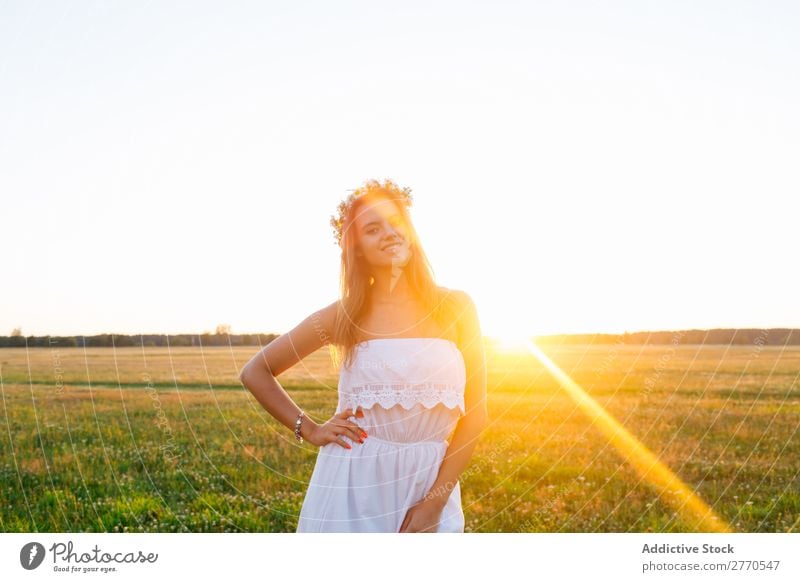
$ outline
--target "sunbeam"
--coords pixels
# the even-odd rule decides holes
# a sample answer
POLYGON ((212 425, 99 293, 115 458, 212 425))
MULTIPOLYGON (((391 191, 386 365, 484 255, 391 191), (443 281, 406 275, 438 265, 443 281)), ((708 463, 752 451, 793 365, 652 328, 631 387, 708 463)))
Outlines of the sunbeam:
POLYGON ((640 475, 656 489, 660 497, 678 511, 683 519, 690 523, 695 531, 730 533, 734 531, 729 524, 724 521, 646 447, 588 394, 529 339, 525 338, 522 342, 530 353, 540 361, 572 399, 603 433, 640 475))

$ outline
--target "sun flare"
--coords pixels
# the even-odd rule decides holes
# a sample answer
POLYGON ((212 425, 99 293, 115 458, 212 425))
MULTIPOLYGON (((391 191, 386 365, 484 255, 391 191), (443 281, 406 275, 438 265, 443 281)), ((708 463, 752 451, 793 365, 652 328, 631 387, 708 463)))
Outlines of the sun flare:
POLYGON ((734 531, 731 525, 713 511, 703 500, 651 451, 619 422, 599 403, 531 341, 526 339, 525 344, 529 352, 543 365, 570 397, 616 449, 619 454, 630 464, 664 501, 672 505, 687 523, 699 531, 730 532, 734 531))
POLYGON ((515 332, 513 333, 505 333, 499 336, 487 336, 494 349, 500 352, 507 353, 530 352, 529 344, 531 340, 531 336, 515 332))

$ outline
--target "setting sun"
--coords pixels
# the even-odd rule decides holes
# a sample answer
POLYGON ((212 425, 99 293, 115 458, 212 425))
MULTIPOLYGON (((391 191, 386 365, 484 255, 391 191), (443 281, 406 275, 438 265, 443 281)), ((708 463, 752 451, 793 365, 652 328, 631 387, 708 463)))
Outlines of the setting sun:
POLYGON ((487 336, 487 339, 494 349, 501 352, 508 353, 529 352, 530 350, 529 346, 530 338, 522 334, 513 333, 499 336, 487 336))

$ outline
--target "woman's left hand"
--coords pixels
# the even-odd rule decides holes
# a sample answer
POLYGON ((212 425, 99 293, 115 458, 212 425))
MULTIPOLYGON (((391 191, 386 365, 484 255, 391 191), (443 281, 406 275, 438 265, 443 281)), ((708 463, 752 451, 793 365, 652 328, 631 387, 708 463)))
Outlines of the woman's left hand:
POLYGON ((435 533, 438 527, 443 507, 436 502, 425 499, 423 499, 411 507, 407 512, 398 533, 411 533, 415 532, 428 533, 435 533))

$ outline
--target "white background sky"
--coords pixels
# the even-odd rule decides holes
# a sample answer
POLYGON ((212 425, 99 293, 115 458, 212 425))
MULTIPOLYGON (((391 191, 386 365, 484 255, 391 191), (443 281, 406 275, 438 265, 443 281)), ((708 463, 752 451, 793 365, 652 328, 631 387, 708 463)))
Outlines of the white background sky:
POLYGON ((800 180, 800 12, 793 2, 484 2, 3 2, 0 6, 0 188, 3 238, 1 335, 20 325, 25 334, 199 333, 229 322, 234 332, 284 332, 338 295, 338 253, 327 221, 341 198, 368 178, 390 178, 414 191, 412 214, 440 285, 467 290, 477 303, 485 333, 607 332, 712 327, 799 327, 796 202, 800 180))

